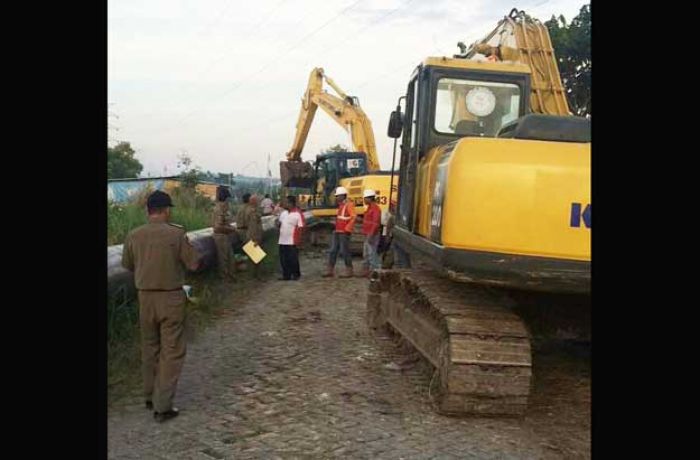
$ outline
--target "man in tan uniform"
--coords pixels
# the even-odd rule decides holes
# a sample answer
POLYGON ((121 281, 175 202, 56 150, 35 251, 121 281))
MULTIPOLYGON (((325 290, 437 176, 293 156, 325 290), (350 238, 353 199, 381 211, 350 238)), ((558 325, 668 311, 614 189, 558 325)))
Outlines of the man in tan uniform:
MULTIPOLYGON (((242 222, 244 223, 245 235, 244 244, 250 240, 254 241, 257 245, 261 246, 263 233, 261 215, 258 206, 257 196, 254 195, 249 198, 248 204, 243 207, 242 214, 242 222)), ((257 280, 260 276, 259 269, 259 264, 252 263, 252 269, 253 275, 257 280)))
POLYGON ((214 240, 217 250, 217 257, 220 276, 225 280, 232 280, 235 267, 233 256, 233 250, 230 235, 237 231, 231 225, 231 220, 228 213, 229 208, 227 199, 230 195, 228 187, 222 186, 218 186, 216 193, 216 200, 212 223, 214 240))
POLYGON ((246 210, 249 204, 250 197, 251 197, 250 193, 245 193, 242 197, 242 205, 238 209, 235 220, 236 228, 238 232, 239 238, 244 245, 247 241, 246 236, 247 236, 246 217, 245 219, 246 210))
POLYGON ((128 234, 123 246, 122 265, 134 273, 135 284, 138 291, 144 388, 147 408, 154 408, 154 418, 161 422, 177 416, 179 412, 173 406, 174 395, 186 352, 184 324, 186 296, 183 287, 185 269, 193 271, 199 268, 201 257, 189 242, 182 227, 169 223, 171 200, 167 193, 155 191, 147 199, 148 223, 135 229, 128 234))
POLYGON ((245 209, 246 235, 247 240, 252 240, 261 246, 263 233, 262 225, 261 214, 258 208, 258 197, 254 195, 250 197, 248 206, 245 209))

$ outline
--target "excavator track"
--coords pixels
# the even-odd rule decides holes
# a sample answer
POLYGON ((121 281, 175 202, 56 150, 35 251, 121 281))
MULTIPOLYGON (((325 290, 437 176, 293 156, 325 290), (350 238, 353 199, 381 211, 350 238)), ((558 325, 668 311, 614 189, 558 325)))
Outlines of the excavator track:
POLYGON ((439 412, 456 415, 466 414, 514 416, 523 414, 527 407, 532 377, 530 334, 519 317, 508 309, 510 300, 494 290, 457 283, 429 272, 418 270, 373 271, 368 297, 367 321, 372 329, 388 325, 414 346, 433 367, 438 381, 436 399, 439 412))

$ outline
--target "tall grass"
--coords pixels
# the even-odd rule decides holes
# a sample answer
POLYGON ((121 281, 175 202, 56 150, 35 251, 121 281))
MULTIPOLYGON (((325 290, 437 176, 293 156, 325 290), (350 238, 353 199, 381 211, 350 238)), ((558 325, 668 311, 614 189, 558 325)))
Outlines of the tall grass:
POLYGON ((118 398, 134 390, 140 384, 140 345, 138 321, 138 305, 135 300, 128 302, 120 302, 115 299, 110 299, 108 303, 107 329, 108 341, 108 397, 110 401, 118 398))
MULTIPOLYGON (((171 222, 181 225, 188 231, 198 230, 210 226, 212 208, 213 204, 209 198, 191 189, 179 187, 172 190, 171 195, 175 206, 171 212, 171 222)), ((128 232, 147 222, 145 206, 148 195, 153 191, 149 189, 145 189, 126 204, 121 204, 110 202, 108 206, 108 245, 122 244, 128 232)))

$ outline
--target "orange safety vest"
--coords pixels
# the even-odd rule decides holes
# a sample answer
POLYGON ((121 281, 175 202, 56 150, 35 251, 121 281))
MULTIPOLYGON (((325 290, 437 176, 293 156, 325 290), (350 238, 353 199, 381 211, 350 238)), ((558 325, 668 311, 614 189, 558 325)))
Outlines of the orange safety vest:
POLYGON ((339 205, 336 216, 335 233, 352 233, 356 217, 354 204, 347 198, 343 204, 339 205))

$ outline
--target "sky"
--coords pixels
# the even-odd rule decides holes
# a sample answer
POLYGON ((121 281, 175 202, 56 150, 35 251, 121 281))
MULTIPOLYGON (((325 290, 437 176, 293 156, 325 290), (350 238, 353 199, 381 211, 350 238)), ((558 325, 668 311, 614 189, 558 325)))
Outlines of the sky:
MULTIPOLYGON (((514 6, 543 21, 562 14, 569 22, 588 0, 144 0, 110 0, 108 4, 108 80, 109 140, 130 142, 144 168, 142 176, 177 175, 178 155, 185 153, 203 170, 261 176, 267 175, 268 154, 273 177, 279 177, 279 164, 292 144, 301 101, 312 68, 320 67, 348 94, 356 97, 373 124, 381 169, 391 169, 393 141, 385 135, 389 116, 406 87, 411 72, 425 57, 457 54, 459 40, 468 45, 491 31, 514 6)), ((338 143, 351 147, 350 136, 322 111, 318 110, 301 158, 312 161, 321 150, 338 143)))

